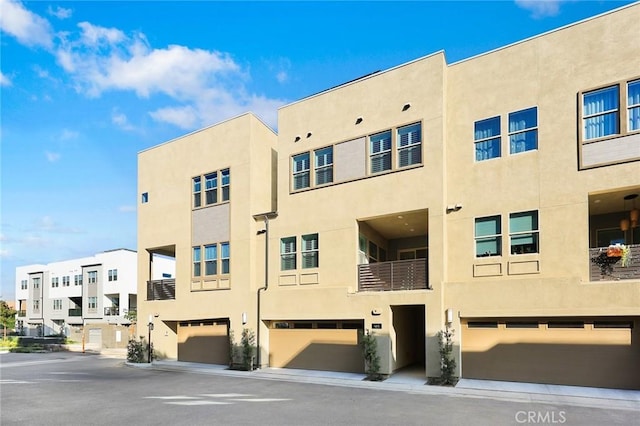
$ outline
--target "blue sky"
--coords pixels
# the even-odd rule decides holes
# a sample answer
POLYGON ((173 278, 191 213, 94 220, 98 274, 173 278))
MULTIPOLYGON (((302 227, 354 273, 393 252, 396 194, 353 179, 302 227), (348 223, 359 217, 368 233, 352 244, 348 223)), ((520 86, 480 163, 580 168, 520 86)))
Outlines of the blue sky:
POLYGON ((277 107, 377 70, 383 70, 444 49, 449 64, 621 7, 633 1, 580 1, 534 0, 498 1, 288 2, 38 1, 0 0, 0 43, 1 231, 0 235, 1 299, 14 300, 15 266, 71 259, 118 247, 136 249, 137 152, 184 134, 251 110, 276 130, 277 107))

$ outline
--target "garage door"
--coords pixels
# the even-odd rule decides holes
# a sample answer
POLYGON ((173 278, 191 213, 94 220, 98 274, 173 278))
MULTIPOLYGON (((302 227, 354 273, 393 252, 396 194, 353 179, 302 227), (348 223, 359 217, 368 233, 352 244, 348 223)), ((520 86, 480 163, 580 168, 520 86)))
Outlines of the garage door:
POLYGON ((181 322, 178 327, 178 360, 181 361, 214 364, 228 365, 229 361, 229 352, 228 327, 226 322, 181 322))
POLYGON ((274 367, 364 373, 364 362, 361 348, 358 344, 358 330, 354 329, 270 329, 270 342, 269 365, 274 367))
POLYGON ((468 320, 462 322, 462 377, 467 378, 615 388, 640 389, 640 368, 637 363, 640 358, 640 336, 638 332, 638 321, 634 321, 588 320, 539 320, 530 321, 516 320, 468 320))

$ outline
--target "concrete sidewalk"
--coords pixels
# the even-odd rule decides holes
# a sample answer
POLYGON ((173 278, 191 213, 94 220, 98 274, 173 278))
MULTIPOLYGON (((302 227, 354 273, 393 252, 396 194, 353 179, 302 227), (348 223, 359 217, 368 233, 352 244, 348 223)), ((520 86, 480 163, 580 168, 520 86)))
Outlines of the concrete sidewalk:
POLYGON ((345 373, 326 371, 268 368, 248 372, 228 369, 226 365, 214 365, 174 361, 155 361, 150 364, 126 364, 133 367, 184 372, 266 380, 274 380, 387 391, 396 391, 430 395, 440 395, 454 397, 483 398, 531 403, 558 404, 613 409, 622 409, 640 411, 640 391, 553 385, 461 379, 456 387, 432 386, 426 384, 426 378, 411 376, 394 375, 384 381, 378 382, 367 381, 364 374, 345 373))

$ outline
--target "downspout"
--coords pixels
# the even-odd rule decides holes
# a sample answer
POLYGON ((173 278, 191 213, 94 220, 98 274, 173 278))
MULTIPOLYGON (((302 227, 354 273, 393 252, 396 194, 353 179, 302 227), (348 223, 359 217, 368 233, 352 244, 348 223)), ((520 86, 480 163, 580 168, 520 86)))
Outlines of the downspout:
POLYGON ((258 217, 262 216, 264 219, 265 229, 257 232, 260 234, 265 233, 265 258, 264 256, 265 267, 264 286, 257 289, 257 311, 256 343, 257 347, 256 362, 256 367, 257 369, 261 368, 261 353, 260 336, 261 314, 261 292, 268 290, 269 269, 268 265, 269 257, 269 214, 276 218, 277 214, 276 212, 271 212, 255 216, 253 217, 258 217))

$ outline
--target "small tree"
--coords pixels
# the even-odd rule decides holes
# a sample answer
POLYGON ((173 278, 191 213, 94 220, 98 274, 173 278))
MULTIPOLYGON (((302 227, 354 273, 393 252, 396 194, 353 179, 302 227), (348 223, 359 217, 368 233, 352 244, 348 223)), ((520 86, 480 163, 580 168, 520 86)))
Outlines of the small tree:
POLYGON ((377 348, 377 339, 371 334, 367 333, 361 335, 361 341, 365 363, 365 371, 367 375, 367 379, 373 381, 382 381, 382 376, 380 372, 380 357, 377 348))
POLYGON ((247 328, 244 328, 242 332, 241 341, 242 351, 243 365, 246 370, 250 372, 253 368, 253 360, 255 345, 255 336, 254 332, 247 328))
POLYGON ((15 327, 16 315, 16 310, 11 308, 5 300, 0 300, 0 321, 2 325, 3 329, 3 336, 6 340, 7 333, 7 329, 12 329, 15 327))
POLYGON ((456 362, 453 355, 453 340, 454 330, 446 326, 445 330, 441 330, 437 334, 439 346, 439 350, 441 365, 441 373, 439 383, 441 385, 455 385, 457 381, 455 374, 456 370, 456 362))

